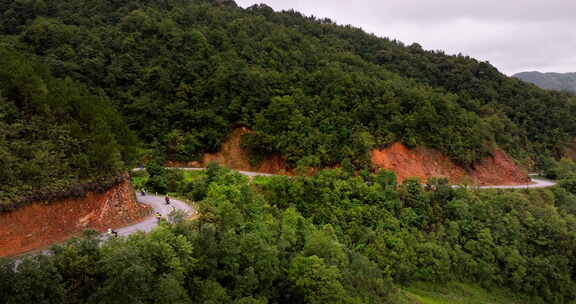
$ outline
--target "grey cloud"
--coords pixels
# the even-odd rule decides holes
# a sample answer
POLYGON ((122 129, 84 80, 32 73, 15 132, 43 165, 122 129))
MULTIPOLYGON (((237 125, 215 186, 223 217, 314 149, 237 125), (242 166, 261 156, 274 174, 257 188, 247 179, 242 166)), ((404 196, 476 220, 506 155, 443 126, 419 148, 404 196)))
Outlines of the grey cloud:
POLYGON ((504 20, 508 21, 513 20, 518 21, 553 20, 563 19, 572 20, 574 10, 576 10, 576 2, 566 1, 536 1, 532 0, 516 1, 489 0, 479 1, 446 0, 438 1, 408 0, 391 0, 380 3, 373 1, 360 1, 359 4, 365 3, 368 8, 373 12, 380 12, 385 17, 393 19, 413 20, 421 22, 441 22, 447 19, 460 18, 491 20, 504 20))

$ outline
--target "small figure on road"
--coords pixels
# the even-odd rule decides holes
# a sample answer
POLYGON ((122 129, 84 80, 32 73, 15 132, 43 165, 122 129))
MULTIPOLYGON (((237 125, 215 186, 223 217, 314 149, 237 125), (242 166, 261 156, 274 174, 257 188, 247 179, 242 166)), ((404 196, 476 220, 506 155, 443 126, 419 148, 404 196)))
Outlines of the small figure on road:
POLYGON ((165 197, 165 201, 168 206, 170 203, 170 198, 167 194, 165 197))
POLYGON ((146 191, 145 188, 142 188, 141 191, 140 190, 142 196, 145 196, 146 195, 146 191))
POLYGON ((159 223, 161 221, 162 217, 162 215, 158 212, 157 211, 155 215, 159 223))
POLYGON ((108 232, 109 236, 112 236, 116 237, 118 236, 118 232, 110 228, 109 227, 108 232))

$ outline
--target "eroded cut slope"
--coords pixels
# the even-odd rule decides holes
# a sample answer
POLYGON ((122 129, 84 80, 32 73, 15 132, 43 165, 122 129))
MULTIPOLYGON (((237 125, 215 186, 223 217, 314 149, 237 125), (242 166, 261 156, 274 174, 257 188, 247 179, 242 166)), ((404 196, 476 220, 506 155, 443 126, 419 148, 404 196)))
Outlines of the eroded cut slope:
POLYGON ((377 149, 372 151, 372 161, 375 166, 382 169, 391 170, 395 172, 400 182, 409 177, 418 177, 425 180, 431 177, 443 177, 448 178, 451 183, 470 183, 480 185, 517 185, 530 183, 530 180, 526 173, 521 170, 511 158, 502 151, 498 150, 494 151, 492 156, 484 159, 475 165, 470 169, 466 169, 456 164, 439 152, 435 150, 421 147, 413 149, 409 149, 404 145, 400 143, 395 143, 384 149, 377 149))
MULTIPOLYGON (((422 147, 411 149, 400 143, 395 143, 384 149, 376 149, 372 151, 372 163, 377 168, 391 170, 395 172, 400 183, 408 177, 419 177, 424 181, 431 177, 447 177, 451 183, 464 183, 480 185, 518 185, 530 183, 529 177, 507 154, 500 150, 493 151, 492 156, 484 159, 470 168, 463 168, 438 151, 433 149, 422 147)), ((275 174, 291 175, 294 171, 287 167, 281 155, 273 155, 264 160, 257 166, 251 165, 247 152, 242 149, 240 143, 242 135, 251 132, 248 128, 242 127, 234 130, 222 146, 219 152, 204 155, 201 162, 176 163, 171 161, 168 166, 181 167, 204 167, 212 161, 231 169, 275 174)))
POLYGON ((136 202, 135 194, 129 180, 125 180, 119 184, 102 193, 88 192, 85 197, 66 199, 48 204, 44 202, 37 202, 9 212, 0 213, 0 256, 10 256, 63 241, 72 236, 86 229, 94 229, 102 232, 109 228, 121 227, 134 222, 149 214, 149 208, 136 202))

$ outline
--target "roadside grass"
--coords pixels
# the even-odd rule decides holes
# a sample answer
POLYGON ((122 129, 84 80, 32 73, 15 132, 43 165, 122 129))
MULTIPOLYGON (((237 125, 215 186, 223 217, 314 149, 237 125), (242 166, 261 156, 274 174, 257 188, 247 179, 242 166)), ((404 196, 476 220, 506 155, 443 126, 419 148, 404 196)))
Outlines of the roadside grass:
POLYGON ((189 182, 193 182, 201 178, 206 175, 205 171, 203 170, 192 170, 194 171, 178 170, 181 172, 183 179, 183 181, 187 183, 189 182))
POLYGON ((140 171, 135 171, 131 172, 131 181, 134 188, 135 189, 140 189, 145 188, 145 185, 149 177, 149 174, 144 170, 140 171))
POLYGON ((452 282, 444 285, 422 282, 417 282, 408 287, 402 288, 399 293, 399 302, 403 304, 518 304, 541 303, 543 302, 520 295, 514 294, 507 290, 496 288, 488 290, 476 285, 458 282, 452 282))

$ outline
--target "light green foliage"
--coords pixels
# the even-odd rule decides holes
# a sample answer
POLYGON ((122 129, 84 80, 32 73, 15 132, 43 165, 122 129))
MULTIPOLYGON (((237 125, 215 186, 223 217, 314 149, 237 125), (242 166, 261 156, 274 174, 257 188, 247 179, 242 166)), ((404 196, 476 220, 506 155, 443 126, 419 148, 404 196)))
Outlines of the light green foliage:
POLYGON ((504 289, 497 288, 485 289, 471 284, 459 283, 451 283, 444 285, 419 282, 411 286, 402 290, 400 299, 400 303, 405 304, 484 304, 486 303, 501 304, 539 303, 537 300, 511 293, 504 289))
POLYGON ((135 189, 144 189, 146 188, 146 184, 149 178, 149 174, 144 170, 140 170, 142 171, 133 171, 130 173, 131 177, 132 184, 135 189))
POLYGON ((325 225, 321 230, 311 231, 304 245, 303 254, 306 256, 317 256, 323 259, 328 264, 338 266, 342 269, 348 265, 348 258, 344 250, 343 245, 338 242, 334 233, 333 228, 329 225, 325 225))
POLYGON ((293 283, 296 296, 301 296, 306 303, 316 304, 325 303, 349 303, 345 296, 345 291, 340 281, 341 275, 337 267, 326 264, 323 259, 316 256, 308 257, 297 257, 293 259, 288 272, 288 279, 293 283))

